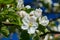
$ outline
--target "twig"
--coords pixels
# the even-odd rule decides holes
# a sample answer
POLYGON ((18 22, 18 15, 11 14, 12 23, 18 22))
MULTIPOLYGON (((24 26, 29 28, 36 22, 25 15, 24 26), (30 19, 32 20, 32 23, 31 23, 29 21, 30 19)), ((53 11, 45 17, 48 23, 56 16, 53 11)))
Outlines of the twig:
POLYGON ((48 34, 60 34, 60 32, 54 31, 50 31, 52 32, 47 32, 45 33, 40 35, 40 37, 44 36, 48 34))
POLYGON ((8 23, 4 22, 1 23, 4 24, 6 26, 18 26, 20 25, 8 23))
MULTIPOLYGON (((48 34, 60 34, 60 32, 54 31, 47 27, 46 28, 51 32, 47 32, 45 33, 40 35, 40 37, 44 36, 48 34)), ((19 25, 7 23, 1 23, 7 26, 19 26, 19 25)), ((50 20, 50 21, 55 20, 58 18, 55 19, 50 20)), ((58 19, 59 17, 60 18, 59 16, 58 19)))

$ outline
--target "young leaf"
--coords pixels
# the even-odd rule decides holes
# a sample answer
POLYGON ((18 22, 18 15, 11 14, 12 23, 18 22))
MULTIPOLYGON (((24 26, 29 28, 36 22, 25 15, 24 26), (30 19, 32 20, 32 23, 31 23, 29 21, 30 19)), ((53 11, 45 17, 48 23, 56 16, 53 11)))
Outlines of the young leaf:
POLYGON ((9 33, 9 31, 6 26, 2 27, 1 28, 1 33, 6 37, 8 37, 9 33))
POLYGON ((39 40, 39 36, 37 35, 32 39, 35 40, 39 40))
POLYGON ((30 40, 29 33, 28 35, 27 31, 22 31, 20 36, 20 40, 30 40))
POLYGON ((46 27, 40 24, 39 25, 38 30, 44 33, 45 33, 45 29, 46 27))

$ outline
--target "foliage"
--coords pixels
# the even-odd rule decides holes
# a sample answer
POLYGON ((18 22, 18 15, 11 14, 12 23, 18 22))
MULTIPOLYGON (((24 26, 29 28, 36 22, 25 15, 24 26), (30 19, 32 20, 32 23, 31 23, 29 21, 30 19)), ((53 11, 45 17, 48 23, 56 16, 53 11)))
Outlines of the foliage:
MULTIPOLYGON (((40 34, 42 32, 42 33, 45 33, 45 29, 47 28, 45 26, 41 25, 43 23, 39 24, 39 22, 37 22, 38 23, 38 28, 36 30, 38 30, 39 32, 35 32, 35 34, 29 34, 29 33, 27 33, 27 30, 22 30, 21 27, 23 25, 22 19, 23 17, 21 18, 21 15, 18 15, 18 12, 22 10, 24 10, 26 13, 30 14, 31 11, 37 11, 37 10, 35 10, 32 8, 31 9, 24 8, 20 10, 19 8, 17 8, 17 3, 16 0, 0 0, 0 33, 2 33, 4 36, 8 37, 10 33, 12 33, 12 32, 16 32, 16 29, 18 29, 19 33, 22 33, 19 35, 20 36, 20 40, 30 40, 31 37, 33 38, 33 40, 39 40, 39 35, 42 35, 40 34), (33 35, 35 35, 34 38, 33 38, 33 35)), ((44 17, 42 17, 42 20, 40 20, 45 22, 47 19, 45 20, 44 17), (44 19, 44 20, 43 19, 44 19)), ((31 24, 30 25, 28 24, 28 25, 31 26, 31 24)), ((39 11, 39 10, 38 10, 39 11)), ((41 12, 41 11, 40 11, 41 12)), ((31 15, 30 15, 31 16, 31 15)), ((36 15, 35 16, 36 16, 36 15)), ((39 15, 38 15, 39 16, 39 15)), ((30 21, 30 20, 29 20, 30 21)), ((30 28, 30 27, 29 27, 30 28)))

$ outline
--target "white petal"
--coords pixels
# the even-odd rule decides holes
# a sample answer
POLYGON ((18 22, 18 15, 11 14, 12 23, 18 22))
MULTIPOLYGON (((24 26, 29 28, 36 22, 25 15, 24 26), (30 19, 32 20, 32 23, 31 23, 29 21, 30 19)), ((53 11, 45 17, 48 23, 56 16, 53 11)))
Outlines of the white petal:
POLYGON ((33 22, 31 23, 36 22, 37 18, 34 16, 30 16, 30 22, 33 22))
POLYGON ((21 27, 21 29, 26 30, 28 29, 28 25, 24 25, 24 23, 21 27))
POLYGON ((36 9, 35 11, 31 11, 30 14, 31 15, 35 16, 36 17, 41 17, 42 15, 42 10, 40 9, 36 9))
POLYGON ((39 16, 39 22, 43 21, 42 20, 41 16, 40 18, 39 16))
POLYGON ((7 18, 6 22, 9 23, 9 20, 7 18))
POLYGON ((48 16, 43 16, 42 19, 44 20, 48 20, 47 17, 48 16))
POLYGON ((34 34, 36 29, 33 27, 32 27, 28 29, 28 33, 30 34, 34 34))
POLYGON ((49 21, 47 19, 46 21, 44 20, 40 22, 41 25, 46 26, 48 25, 49 21))
POLYGON ((44 17, 40 18, 39 19, 39 23, 44 26, 47 26, 49 22, 49 21, 45 15, 44 17))
POLYGON ((59 6, 59 3, 54 3, 53 5, 55 6, 59 6))
POLYGON ((24 17, 28 15, 25 11, 21 11, 19 12, 18 12, 20 16, 20 17, 24 17))
POLYGON ((35 31, 38 33, 41 31, 37 30, 35 31))
POLYGON ((27 9, 30 9, 31 7, 32 6, 29 5, 25 6, 27 9))
POLYGON ((29 16, 25 16, 22 20, 23 24, 25 21, 25 23, 29 23, 29 19, 30 21, 29 16))
POLYGON ((34 15, 35 11, 34 10, 30 12, 30 15, 36 16, 34 15))
POLYGON ((40 13, 42 13, 42 9, 38 8, 40 9, 38 9, 34 10, 40 13))
POLYGON ((53 36, 50 36, 50 39, 53 39, 53 36))
POLYGON ((37 17, 41 17, 42 15, 42 10, 40 9, 36 9, 35 12, 35 16, 37 17))
POLYGON ((56 26, 54 27, 53 28, 54 31, 58 31, 57 27, 56 26))
POLYGON ((48 36, 50 35, 47 34, 44 39, 44 40, 48 40, 48 36))
POLYGON ((23 0, 17 0, 17 8, 23 9, 22 8, 24 7, 23 0))
POLYGON ((47 26, 49 22, 49 20, 47 20, 41 24, 43 24, 43 26, 47 26))
POLYGON ((7 5, 7 7, 8 9, 10 5, 7 5))
POLYGON ((34 22, 32 27, 36 29, 38 28, 38 23, 35 22, 35 24, 34 22))
POLYGON ((58 25, 58 30, 60 33, 60 25, 58 25))
POLYGON ((52 0, 44 0, 45 4, 46 3, 52 4, 52 0))
POLYGON ((57 20, 60 24, 60 19, 58 19, 57 20))

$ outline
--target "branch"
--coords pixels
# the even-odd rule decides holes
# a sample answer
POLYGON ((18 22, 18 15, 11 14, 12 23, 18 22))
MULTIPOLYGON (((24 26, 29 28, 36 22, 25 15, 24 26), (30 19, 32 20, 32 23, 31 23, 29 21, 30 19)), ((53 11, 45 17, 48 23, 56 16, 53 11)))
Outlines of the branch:
POLYGON ((52 32, 47 32, 41 35, 40 36, 40 37, 44 36, 48 34, 60 34, 60 32, 54 31, 50 31, 52 32))
MULTIPOLYGON (((60 34, 60 32, 54 31, 50 29, 48 26, 46 27, 50 32, 46 32, 47 33, 41 34, 40 37, 47 35, 47 34, 60 34)), ((20 26, 15 24, 10 24, 10 23, 1 23, 7 26, 20 26)), ((55 19, 53 19, 49 21, 55 20, 55 19)), ((57 17, 60 18, 60 17, 57 17)), ((56 19, 57 19, 57 18, 56 19)))
POLYGON ((4 24, 6 26, 18 26, 20 25, 8 23, 6 22, 2 22, 2 24, 4 24))

